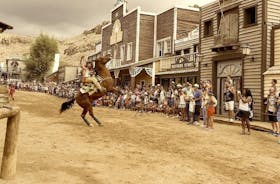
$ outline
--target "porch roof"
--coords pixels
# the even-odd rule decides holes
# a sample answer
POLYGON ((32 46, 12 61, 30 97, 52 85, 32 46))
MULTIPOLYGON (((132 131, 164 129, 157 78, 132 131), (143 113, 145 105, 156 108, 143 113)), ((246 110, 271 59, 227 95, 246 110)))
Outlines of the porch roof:
POLYGON ((280 74, 280 65, 271 67, 265 72, 264 73, 263 75, 276 75, 280 74))

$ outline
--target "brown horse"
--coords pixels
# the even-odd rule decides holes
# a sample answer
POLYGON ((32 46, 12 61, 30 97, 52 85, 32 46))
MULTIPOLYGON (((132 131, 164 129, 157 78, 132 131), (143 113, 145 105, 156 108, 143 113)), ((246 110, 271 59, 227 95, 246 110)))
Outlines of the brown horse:
POLYGON ((101 82, 101 86, 107 90, 102 92, 97 92, 91 95, 87 93, 82 94, 81 92, 78 93, 76 97, 66 102, 61 105, 60 113, 61 113, 71 108, 76 100, 77 104, 83 108, 83 112, 82 112, 81 116, 84 121, 88 126, 92 126, 92 125, 85 117, 88 111, 90 116, 94 119, 99 126, 101 126, 101 122, 95 117, 93 113, 92 102, 97 99, 98 99, 103 96, 106 95, 107 92, 111 92, 118 93, 118 91, 114 86, 114 82, 113 78, 112 78, 109 70, 105 66, 107 62, 111 59, 109 55, 108 55, 104 57, 99 57, 95 62, 95 69, 98 75, 102 78, 101 82))

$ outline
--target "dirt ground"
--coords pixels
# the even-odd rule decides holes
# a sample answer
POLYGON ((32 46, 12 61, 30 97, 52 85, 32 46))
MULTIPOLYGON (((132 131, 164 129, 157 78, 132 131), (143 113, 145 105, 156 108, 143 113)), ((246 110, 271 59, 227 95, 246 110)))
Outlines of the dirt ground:
MULTIPOLYGON (((6 182, 0 179, 0 183, 19 184, 47 184, 51 183, 62 184, 82 184, 86 183, 97 184, 174 184, 184 183, 189 184, 249 183, 272 184, 280 183, 280 146, 274 136, 265 133, 253 131, 251 135, 240 135, 241 128, 232 126, 215 124, 215 130, 208 131, 200 127, 190 126, 182 123, 176 118, 171 118, 158 114, 144 114, 128 111, 103 108, 94 108, 95 114, 103 122, 104 127, 87 128, 80 118, 81 109, 76 104, 72 109, 61 115, 58 114, 59 106, 65 100, 43 94, 27 92, 16 92, 16 103, 22 108, 18 154, 18 166, 16 180, 6 182)), ((1 121, 0 129, 1 133, 0 142, 0 150, 3 150, 5 123, 1 121)))

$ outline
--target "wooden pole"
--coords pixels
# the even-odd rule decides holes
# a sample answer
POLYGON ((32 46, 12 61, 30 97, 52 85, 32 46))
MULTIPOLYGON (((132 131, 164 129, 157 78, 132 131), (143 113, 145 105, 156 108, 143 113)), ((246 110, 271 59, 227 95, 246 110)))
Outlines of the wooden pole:
POLYGON ((4 150, 2 159, 1 174, 1 178, 6 179, 12 179, 15 177, 16 173, 17 152, 18 133, 19 129, 20 112, 18 111, 15 115, 8 117, 7 124, 5 141, 4 150))

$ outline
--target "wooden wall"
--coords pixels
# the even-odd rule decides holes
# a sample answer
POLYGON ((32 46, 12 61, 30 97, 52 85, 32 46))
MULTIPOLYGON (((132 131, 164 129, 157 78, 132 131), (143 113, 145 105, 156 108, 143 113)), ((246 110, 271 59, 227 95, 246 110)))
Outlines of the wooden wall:
POLYGON ((139 45, 139 61, 151 58, 153 57, 154 37, 154 26, 155 16, 141 14, 140 17, 140 34, 139 45))
POLYGON ((271 65, 271 35, 272 27, 276 25, 280 24, 280 1, 278 0, 267 0, 267 35, 267 67, 265 68, 269 68, 271 65))
MULTIPOLYGON (((122 21, 121 19, 123 35, 123 41, 119 44, 118 44, 119 46, 123 44, 125 44, 127 48, 127 43, 129 43, 133 42, 132 55, 132 60, 130 61, 126 61, 124 64, 132 63, 135 62, 135 58, 136 40, 136 36, 137 18, 137 11, 139 10, 135 10, 135 11, 124 17, 122 21)), ((118 49, 118 58, 120 55, 120 49, 118 49)), ((128 49, 125 49, 125 53, 128 51, 126 50, 128 49)), ((125 55, 125 61, 126 59, 126 53, 125 55)))
POLYGON ((239 13, 239 18, 240 22, 239 29, 239 39, 240 43, 249 43, 251 50, 251 56, 247 56, 244 60, 243 85, 244 88, 248 88, 252 91, 255 103, 254 107, 255 113, 256 118, 260 119, 260 117, 263 112, 261 108, 262 98, 262 93, 263 87, 261 81, 263 81, 262 72, 262 34, 262 0, 248 0, 241 3, 239 13), (243 28, 244 22, 244 8, 249 7, 257 4, 257 25, 245 28, 243 28), (254 61, 250 60, 252 55, 254 57, 254 61))
POLYGON ((171 9, 162 13, 157 16, 157 39, 155 40, 160 40, 165 38, 167 37, 171 37, 172 45, 171 43, 172 47, 171 50, 173 50, 173 42, 174 24, 174 8, 171 9))
POLYGON ((280 66, 280 28, 278 29, 276 29, 274 33, 274 65, 276 66, 280 66))
POLYGON ((217 2, 213 3, 212 3, 207 6, 202 7, 201 18, 200 26, 201 26, 200 32, 201 38, 201 44, 200 42, 201 48, 201 54, 203 54, 203 59, 200 70, 200 74, 201 80, 212 80, 212 67, 213 69, 212 61, 212 57, 216 54, 211 51, 211 47, 215 46, 214 45, 214 36, 206 37, 204 37, 204 22, 209 20, 213 20, 213 30, 215 35, 217 32, 217 16, 216 11, 218 10, 218 6, 219 6, 217 2))
MULTIPOLYGON (((252 91, 254 98, 255 103, 254 107, 255 111, 255 118, 259 120, 262 113, 263 113, 261 109, 262 97, 262 85, 261 81, 263 80, 262 73, 262 8, 262 0, 248 0, 244 1, 241 1, 239 7, 239 44, 249 44, 251 49, 251 56, 246 56, 243 61, 243 88, 248 88, 252 91), (257 25, 249 27, 244 27, 244 9, 253 5, 257 5, 257 25), (252 55, 255 58, 252 61, 252 55)), ((218 2, 215 2, 203 7, 202 6, 201 29, 201 51, 204 56, 201 66, 200 77, 201 75, 201 80, 213 80, 214 83, 216 79, 212 74, 216 72, 216 66, 212 60, 212 57, 219 55, 211 51, 211 48, 214 47, 214 36, 204 38, 204 21, 213 20, 213 25, 214 35, 217 35, 217 20, 218 2)))
POLYGON ((101 47, 102 52, 111 49, 110 40, 110 39, 112 32, 113 25, 112 24, 106 27, 102 30, 102 49, 101 47))
POLYGON ((120 42, 116 44, 112 45, 110 45, 110 39, 112 32, 114 22, 113 22, 108 26, 103 29, 102 34, 102 52, 106 51, 110 49, 112 50, 112 56, 114 56, 114 52, 117 52, 116 57, 116 58, 120 58, 120 49, 122 45, 125 45, 125 51, 124 56, 125 60, 123 64, 133 63, 135 60, 136 39, 137 16, 138 12, 137 14, 138 9, 130 13, 123 17, 122 18, 123 12, 122 5, 121 7, 117 9, 112 12, 112 20, 113 20, 119 19, 121 23, 121 29, 123 32, 123 40, 120 42), (133 43, 132 54, 132 60, 128 61, 126 61, 127 44, 132 42, 133 43), (116 13, 118 16, 115 17, 116 13))
POLYGON ((111 15, 111 22, 116 22, 114 21, 121 18, 125 15, 123 15, 124 10, 123 12, 124 6, 125 5, 121 5, 121 6, 113 11, 111 15))
POLYGON ((175 39, 181 39, 188 36, 188 33, 193 30, 199 26, 200 13, 199 11, 189 10, 178 8, 177 11, 177 38, 175 39))

